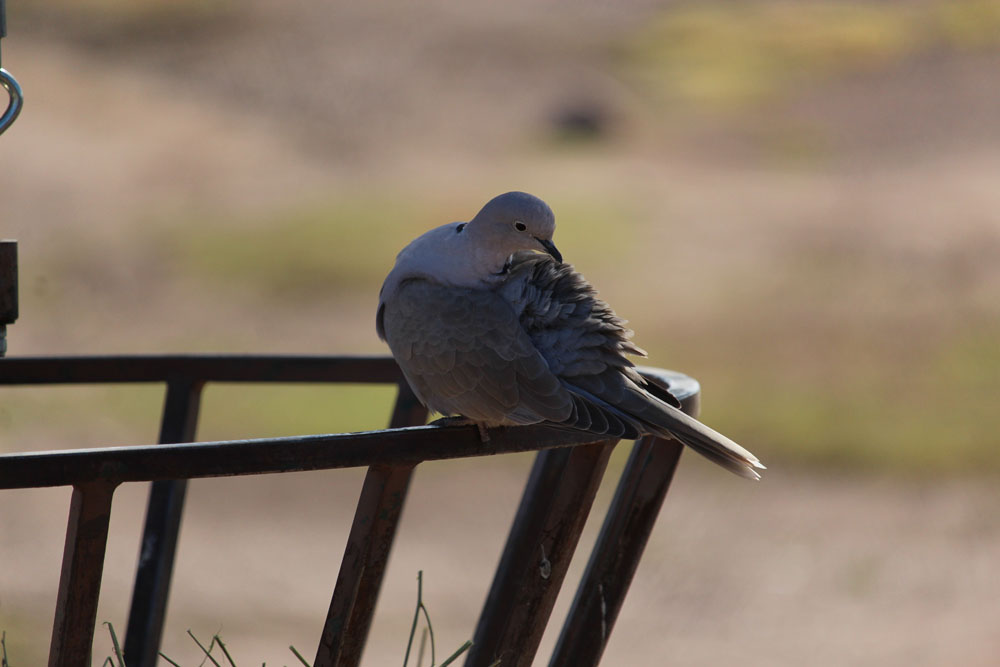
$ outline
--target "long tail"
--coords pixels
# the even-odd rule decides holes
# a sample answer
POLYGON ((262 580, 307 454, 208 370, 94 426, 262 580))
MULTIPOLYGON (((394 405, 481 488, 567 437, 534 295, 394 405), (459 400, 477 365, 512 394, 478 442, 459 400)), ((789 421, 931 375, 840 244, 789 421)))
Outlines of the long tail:
POLYGON ((656 400, 660 404, 655 407, 657 421, 648 420, 650 414, 643 414, 644 422, 660 435, 671 435, 707 458, 736 474, 748 479, 757 480, 761 478, 757 471, 767 469, 756 456, 732 440, 679 410, 656 400))
POLYGON ((761 477, 757 471, 766 469, 756 456, 735 442, 634 384, 620 386, 623 391, 617 395, 614 404, 581 387, 581 383, 574 384, 564 383, 566 387, 579 398, 597 409, 619 425, 608 428, 608 421, 596 428, 589 418, 585 423, 580 423, 584 418, 584 410, 577 410, 575 427, 604 432, 622 437, 634 437, 635 433, 651 433, 665 437, 674 437, 715 463, 744 478, 758 481, 761 477), (627 425, 621 429, 622 421, 627 425))

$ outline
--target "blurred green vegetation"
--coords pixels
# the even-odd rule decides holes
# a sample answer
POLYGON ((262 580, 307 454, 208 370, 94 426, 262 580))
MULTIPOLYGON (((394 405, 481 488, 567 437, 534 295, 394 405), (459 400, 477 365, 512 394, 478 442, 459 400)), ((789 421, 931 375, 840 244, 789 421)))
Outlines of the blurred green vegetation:
POLYGON ((962 51, 1000 46, 1000 4, 990 0, 961 0, 937 3, 793 2, 766 0, 746 3, 722 2, 694 3, 665 9, 619 49, 624 72, 644 91, 664 104, 736 109, 786 94, 796 87, 819 79, 884 68, 909 58, 941 51, 962 51))
MULTIPOLYGON (((379 385, 270 384, 223 384, 209 384, 203 395, 198 434, 200 440, 220 440, 363 431, 384 428, 388 423, 396 393, 394 387, 379 385)), ((143 444, 154 442, 157 436, 164 395, 163 385, 145 384, 141 385, 109 385, 86 387, 5 387, 0 390, 0 430, 15 435, 4 438, 4 451, 17 451, 23 448, 15 436, 18 431, 39 431, 39 425, 50 424, 51 430, 42 430, 46 449, 70 449, 88 446, 143 444)))
MULTIPOLYGON (((150 254, 160 254, 173 269, 208 286, 243 289, 272 298, 308 299, 361 292, 374 295, 406 240, 446 221, 455 209, 436 202, 415 203, 412 198, 386 195, 339 198, 289 210, 272 211, 254 219, 239 218, 207 219, 203 216, 191 215, 155 224, 146 241, 150 254)), ((551 200, 564 219, 573 221, 561 238, 566 239, 565 248, 581 266, 594 266, 609 255, 620 256, 629 248, 630 230, 639 223, 639 216, 620 203, 594 196, 551 200), (604 237, 600 246, 586 240, 604 237), (613 225, 615 235, 602 233, 613 225)), ((70 267, 80 259, 66 257, 56 264, 70 267)), ((463 217, 469 218, 477 212, 470 209, 463 217)))
POLYGON ((391 265, 407 230, 415 234, 435 224, 433 204, 421 209, 401 199, 373 196, 341 199, 263 215, 254 219, 239 218, 207 219, 203 216, 184 216, 185 222, 169 221, 156 226, 152 240, 175 268, 208 284, 223 284, 252 290, 265 296, 309 298, 321 293, 343 293, 380 282, 391 265))
MULTIPOLYGON (((794 342, 776 335, 773 347, 753 345, 753 354, 740 356, 736 365, 703 358, 694 360, 704 393, 704 420, 732 436, 767 460, 806 464, 829 470, 889 471, 916 474, 1000 473, 1000 460, 996 455, 996 432, 1000 424, 995 401, 1000 392, 1000 321, 974 327, 913 346, 903 342, 894 350, 891 342, 873 340, 870 349, 855 353, 819 342, 812 356, 783 353, 780 347, 794 342)), ((739 355, 729 347, 727 360, 739 355)), ((716 338, 717 350, 728 348, 716 338)))

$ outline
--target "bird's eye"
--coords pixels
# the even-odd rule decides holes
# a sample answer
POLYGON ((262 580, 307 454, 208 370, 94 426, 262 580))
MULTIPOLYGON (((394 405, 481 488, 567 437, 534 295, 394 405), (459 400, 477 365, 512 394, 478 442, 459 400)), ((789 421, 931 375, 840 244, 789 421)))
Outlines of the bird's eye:
POLYGON ((523 222, 519 221, 515 221, 514 226, 517 231, 522 231, 520 232, 526 231, 527 227, 523 222))

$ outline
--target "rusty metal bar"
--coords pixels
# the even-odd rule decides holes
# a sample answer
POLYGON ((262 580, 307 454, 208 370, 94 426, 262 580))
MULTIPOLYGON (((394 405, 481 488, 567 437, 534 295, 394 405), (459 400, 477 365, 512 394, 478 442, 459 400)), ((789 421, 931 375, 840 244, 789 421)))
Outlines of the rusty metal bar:
POLYGON ((603 436, 549 426, 531 426, 490 430, 490 442, 482 443, 476 428, 471 426, 423 426, 367 432, 246 440, 37 452, 0 455, 0 489, 27 488, 74 485, 99 480, 126 482, 229 476, 383 465, 414 465, 422 461, 482 456, 565 447, 596 442, 603 436))
POLYGON ((57 357, 23 357, 7 358, 0 361, 0 385, 159 382, 165 382, 178 377, 209 382, 333 382, 356 383, 398 383, 404 380, 394 360, 386 356, 227 355, 135 355, 131 356, 57 357))
MULTIPOLYGON (((323 667, 358 665, 364 648, 388 561, 415 465, 376 465, 369 468, 363 486, 313 666, 323 667)), ((420 404, 407 383, 401 383, 390 425, 395 428, 424 423, 428 411, 420 404)))
POLYGON ((49 657, 49 667, 89 667, 107 540, 113 494, 116 484, 103 480, 97 480, 75 486, 72 495, 49 657))
MULTIPOLYGON (((160 645, 187 485, 187 479, 154 481, 151 486, 143 534, 141 541, 124 646, 124 657, 129 667, 155 667, 160 645)), ((168 382, 159 439, 160 444, 188 442, 194 440, 197 424, 203 382, 179 379, 168 382)))
MULTIPOLYGON (((550 663, 550 667, 598 665, 674 475, 683 447, 679 441, 648 436, 637 441, 633 447, 563 627, 550 663)), ((678 373, 642 367, 643 374, 657 379, 668 387, 686 413, 696 417, 700 409, 700 387, 696 380, 678 373)))
POLYGON ((585 571, 550 662, 550 667, 569 665, 584 667, 598 665, 673 477, 684 445, 676 440, 644 437, 635 444, 585 571))
POLYGON ((542 452, 538 455, 527 484, 481 616, 465 664, 469 667, 485 667, 499 660, 502 667, 529 667, 532 662, 616 440, 588 446, 542 452))

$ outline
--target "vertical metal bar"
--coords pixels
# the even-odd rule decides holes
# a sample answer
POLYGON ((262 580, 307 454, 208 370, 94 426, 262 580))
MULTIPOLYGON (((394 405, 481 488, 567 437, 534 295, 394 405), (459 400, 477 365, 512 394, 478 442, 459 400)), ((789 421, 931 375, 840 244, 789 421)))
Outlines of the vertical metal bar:
MULTIPOLYGON (((353 666, 359 664, 367 638, 388 560, 406 497, 414 466, 371 466, 366 475, 313 667, 353 666)), ((428 412, 419 402, 408 385, 402 382, 390 424, 391 428, 423 424, 428 412)))
POLYGON ((683 448, 680 442, 647 436, 636 441, 573 602, 549 665, 555 667, 570 665, 581 667, 598 665, 670 485, 683 448))
POLYGON ((617 440, 602 443, 541 452, 536 459, 476 630, 465 665, 472 667, 485 667, 499 660, 503 667, 529 667, 532 662, 612 451, 617 440))
MULTIPOLYGON (((15 322, 18 316, 18 279, 17 242, 12 240, 0 240, 0 358, 5 356, 7 347, 6 336, 6 326, 15 322)), ((3 0, 0 0, 0 21, 2 21, 2 4, 3 0)))
MULTIPOLYGON (((124 647, 124 656, 129 667, 154 667, 160 645, 187 485, 187 479, 156 481, 151 484, 143 535, 140 548, 124 647)), ((168 382, 159 439, 160 444, 191 442, 195 437, 203 382, 189 379, 176 379, 168 382)))
POLYGON ((73 487, 72 496, 49 655, 49 667, 90 667, 91 654, 108 533, 112 499, 116 483, 100 480, 73 487))

